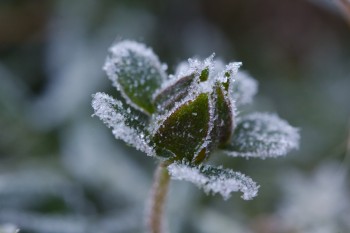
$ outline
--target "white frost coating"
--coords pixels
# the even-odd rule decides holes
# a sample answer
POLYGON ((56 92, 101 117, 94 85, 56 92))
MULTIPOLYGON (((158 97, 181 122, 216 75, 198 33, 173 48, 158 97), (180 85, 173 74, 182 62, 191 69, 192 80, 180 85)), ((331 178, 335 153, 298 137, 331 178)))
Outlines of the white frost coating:
MULTIPOLYGON (((210 70, 209 77, 210 78, 211 78, 215 77, 218 73, 224 69, 225 69, 225 65, 223 61, 220 59, 216 59, 212 61, 213 65, 211 65, 212 70, 210 70)), ((190 66, 188 60, 186 61, 181 61, 177 66, 175 70, 175 72, 173 76, 177 77, 181 77, 184 74, 189 72, 190 66)), ((193 61, 196 58, 192 58, 193 61)))
POLYGON ((104 93, 96 93, 93 97, 92 106, 95 112, 93 116, 95 115, 99 117, 109 128, 112 128, 112 132, 116 139, 120 139, 131 145, 137 149, 141 151, 146 153, 147 155, 152 156, 155 154, 153 148, 147 143, 147 139, 143 133, 139 131, 135 128, 128 126, 126 117, 123 113, 123 106, 122 102, 114 99, 108 95, 104 93))
POLYGON ((243 192, 242 198, 245 200, 250 200, 257 195, 258 190, 259 186, 250 178, 238 172, 234 172, 228 169, 216 168, 211 167, 206 165, 204 166, 192 167, 188 165, 179 163, 174 163, 170 165, 169 164, 168 169, 169 173, 172 179, 179 180, 183 180, 191 182, 201 188, 207 193, 217 193, 221 194, 225 201, 230 197, 232 192, 236 192, 239 191, 243 192), (215 169, 215 173, 210 174, 210 169, 215 169))
POLYGON ((234 132, 230 147, 232 147, 232 150, 224 150, 223 152, 230 156, 237 157, 258 157, 263 159, 267 157, 276 157, 286 155, 291 149, 298 149, 300 136, 298 129, 291 126, 286 121, 281 119, 276 114, 262 113, 254 113, 242 118, 239 122, 235 132, 234 132))
POLYGON ((216 80, 222 83, 229 81, 230 85, 230 89, 233 82, 234 83, 235 80, 238 72, 238 70, 242 64, 242 62, 232 62, 228 64, 227 64, 223 70, 219 73, 216 75, 215 80, 216 80))
MULTIPOLYGON (((151 48, 146 47, 144 44, 133 41, 127 40, 114 44, 109 50, 109 55, 106 60, 103 68, 108 76, 112 83, 122 95, 130 106, 134 107, 134 108, 147 114, 150 114, 135 104, 128 96, 125 92, 123 88, 120 84, 118 80, 118 74, 119 70, 118 65, 123 65, 124 68, 126 68, 123 63, 126 61, 127 64, 131 65, 130 57, 130 52, 134 53, 141 57, 147 58, 147 62, 149 62, 152 67, 153 72, 158 71, 162 80, 162 84, 167 78, 166 72, 167 65, 161 63, 151 48)), ((144 65, 141 61, 139 65, 140 73, 144 72, 144 65)), ((135 68, 133 65, 130 69, 131 73, 135 72, 135 68)), ((136 81, 135 86, 139 85, 136 81)))
MULTIPOLYGON (((143 57, 147 57, 148 60, 151 61, 152 65, 160 71, 164 71, 161 76, 165 81, 166 77, 167 79, 165 71, 167 69, 167 65, 160 62, 158 57, 155 54, 152 49, 145 46, 144 44, 129 40, 125 40, 116 44, 109 48, 110 56, 107 60, 103 68, 107 73, 110 79, 115 79, 115 73, 113 73, 115 70, 115 63, 119 63, 122 58, 126 58, 130 56, 130 51, 131 51, 143 57)), ((144 68, 141 65, 140 68, 144 68)))
POLYGON ((253 78, 246 72, 242 71, 238 72, 235 78, 235 81, 230 89, 230 95, 236 103, 238 107, 239 106, 251 103, 258 90, 258 82, 253 78))

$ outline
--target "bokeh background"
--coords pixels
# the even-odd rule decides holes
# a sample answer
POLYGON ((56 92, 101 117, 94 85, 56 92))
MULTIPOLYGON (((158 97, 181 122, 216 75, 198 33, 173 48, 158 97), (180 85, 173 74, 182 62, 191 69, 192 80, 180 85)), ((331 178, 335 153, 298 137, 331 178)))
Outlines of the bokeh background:
POLYGON ((112 133, 96 118, 92 118, 91 94, 101 91, 111 94, 115 92, 102 69, 108 47, 116 40, 133 39, 149 45, 168 66, 171 74, 179 62, 195 55, 204 58, 213 53, 226 61, 242 61, 244 69, 259 81, 259 92, 253 104, 242 111, 247 113, 252 109, 277 113, 301 130, 301 148, 284 158, 266 160, 229 158, 218 154, 212 161, 245 173, 261 185, 258 197, 251 201, 244 201, 236 194, 226 202, 220 196, 207 196, 191 184, 178 181, 172 181, 168 201, 167 216, 171 232, 202 233, 321 233, 350 232, 350 194, 349 190, 350 142, 350 25, 338 3, 347 1, 307 0, 216 0, 170 0, 164 1, 120 0, 56 0, 0 0, 0 232, 10 233, 14 226, 20 228, 22 233, 36 232, 41 233, 130 233, 143 232, 144 207, 149 193, 156 161, 114 139, 112 133))

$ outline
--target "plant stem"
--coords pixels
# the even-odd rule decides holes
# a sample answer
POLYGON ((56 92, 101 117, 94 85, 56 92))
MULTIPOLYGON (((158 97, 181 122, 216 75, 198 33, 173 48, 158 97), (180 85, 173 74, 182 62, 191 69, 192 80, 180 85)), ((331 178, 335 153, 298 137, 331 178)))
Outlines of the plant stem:
POLYGON ((147 226, 150 233, 164 233, 163 211, 164 211, 165 200, 167 195, 169 183, 170 178, 165 163, 160 163, 157 168, 155 172, 149 207, 148 213, 147 226))

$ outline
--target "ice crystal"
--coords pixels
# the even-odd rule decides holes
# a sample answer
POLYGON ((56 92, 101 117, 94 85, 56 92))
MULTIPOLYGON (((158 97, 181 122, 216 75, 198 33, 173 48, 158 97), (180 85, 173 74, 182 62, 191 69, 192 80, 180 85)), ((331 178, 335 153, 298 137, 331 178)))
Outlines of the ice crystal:
POLYGON ((120 99, 115 99, 105 93, 98 93, 94 95, 92 105, 96 115, 110 128, 117 139, 121 139, 133 147, 162 160, 168 164, 169 172, 172 178, 193 182, 207 193, 220 193, 224 199, 230 198, 231 192, 243 191, 243 199, 248 200, 257 195, 258 187, 251 179, 240 173, 218 167, 212 167, 202 164, 208 159, 214 150, 221 149, 227 154, 232 156, 255 157, 276 157, 285 154, 291 150, 297 148, 299 137, 298 130, 292 127, 286 122, 274 115, 256 113, 237 119, 237 107, 251 102, 257 91, 257 82, 245 73, 240 71, 241 62, 232 62, 225 66, 221 60, 214 60, 215 53, 203 60, 192 58, 185 63, 180 63, 174 75, 166 75, 166 66, 162 64, 152 50, 142 44, 131 41, 122 41, 112 46, 104 67, 107 74, 119 93, 120 99))

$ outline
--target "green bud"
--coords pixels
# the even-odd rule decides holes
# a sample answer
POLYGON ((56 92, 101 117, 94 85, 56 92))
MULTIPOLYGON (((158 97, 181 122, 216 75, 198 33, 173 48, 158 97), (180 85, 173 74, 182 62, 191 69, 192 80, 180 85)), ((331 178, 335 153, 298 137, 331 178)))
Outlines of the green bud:
POLYGON ((233 130, 233 104, 225 87, 230 85, 229 76, 232 74, 228 71, 218 74, 214 77, 211 76, 209 66, 203 66, 203 68, 198 70, 189 75, 179 78, 155 95, 154 102, 158 107, 158 112, 163 113, 154 119, 155 125, 161 124, 154 132, 152 140, 155 145, 158 155, 165 157, 171 157, 172 160, 185 160, 195 164, 199 164, 206 160, 214 149, 225 144, 230 140, 233 130))
POLYGON ((237 62, 230 63, 224 67, 222 61, 213 61, 214 53, 203 61, 195 59, 188 59, 188 63, 181 63, 176 70, 175 75, 167 76, 165 69, 153 51, 142 44, 131 41, 123 41, 112 46, 104 67, 109 77, 118 91, 117 95, 113 97, 103 93, 96 93, 93 97, 92 105, 94 109, 94 115, 99 117, 107 126, 111 128, 115 138, 123 140, 130 145, 150 156, 163 160, 162 166, 166 165, 171 178, 190 181, 200 187, 207 193, 219 193, 226 199, 230 197, 231 193, 237 191, 243 191, 243 199, 248 200, 256 196, 259 187, 248 177, 240 173, 219 167, 208 166, 203 164, 214 150, 219 149, 229 156, 254 157, 262 158, 283 156, 293 149, 299 148, 299 131, 275 115, 264 113, 255 113, 235 119, 235 108, 251 102, 257 91, 257 82, 246 73, 237 71, 241 64, 237 62))

